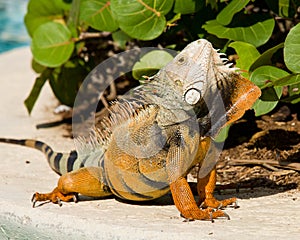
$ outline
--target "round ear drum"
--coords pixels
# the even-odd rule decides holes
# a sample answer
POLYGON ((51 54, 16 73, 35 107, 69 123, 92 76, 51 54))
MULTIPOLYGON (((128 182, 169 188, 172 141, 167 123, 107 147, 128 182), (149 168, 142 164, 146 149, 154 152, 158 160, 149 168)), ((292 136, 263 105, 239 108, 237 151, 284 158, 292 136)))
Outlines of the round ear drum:
POLYGON ((185 94, 184 95, 184 99, 187 103, 191 105, 196 105, 194 104, 198 103, 201 98, 201 92, 195 88, 190 88, 192 89, 187 90, 185 94))

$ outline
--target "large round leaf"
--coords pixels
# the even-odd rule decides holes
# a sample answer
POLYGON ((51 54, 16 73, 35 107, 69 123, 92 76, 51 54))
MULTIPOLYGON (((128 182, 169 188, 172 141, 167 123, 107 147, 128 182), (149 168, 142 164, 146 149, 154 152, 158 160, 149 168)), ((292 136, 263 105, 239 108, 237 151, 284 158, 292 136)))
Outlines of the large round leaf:
POLYGON ((112 15, 111 9, 110 6, 110 1, 104 0, 83 0, 81 1, 80 16, 80 20, 85 22, 90 26, 97 30, 102 31, 110 31, 110 32, 114 31, 118 28, 118 24, 117 22, 112 15))
POLYGON ((57 7, 58 7, 64 10, 69 11, 71 7, 71 5, 73 1, 74 0, 54 0, 55 4, 56 2, 57 7))
POLYGON ((249 70, 251 72, 252 72, 257 68, 264 65, 272 65, 272 56, 280 49, 284 47, 284 45, 285 44, 281 43, 277 45, 276 46, 271 48, 267 50, 259 56, 251 66, 249 70))
POLYGON ((232 0, 218 15, 216 19, 220 24, 224 25, 228 25, 231 21, 234 15, 238 12, 242 10, 250 1, 251 0, 232 0))
POLYGON ((113 42, 114 41, 121 49, 125 49, 126 47, 126 43, 131 40, 131 37, 129 36, 121 30, 119 30, 112 33, 113 42))
POLYGON ((236 61, 236 67, 241 68, 239 69, 244 70, 247 72, 246 73, 242 75, 248 78, 249 78, 249 74, 248 71, 253 62, 257 59, 260 55, 259 51, 251 44, 245 42, 241 42, 237 41, 229 44, 229 48, 230 47, 234 48, 239 57, 236 61))
POLYGON ((74 43, 71 38, 71 33, 68 28, 64 25, 59 23, 53 22, 48 22, 38 27, 34 33, 31 47, 34 58, 37 62, 45 66, 50 67, 55 67, 59 66, 65 62, 69 59, 73 51, 74 47, 74 43))
POLYGON ((175 0, 174 10, 172 10, 176 13, 185 14, 189 14, 197 12, 199 10, 205 6, 205 5, 204 1, 186 0, 175 0))
POLYGON ((52 89, 55 95, 60 102, 61 103, 72 107, 78 91, 80 85, 88 74, 88 70, 84 63, 77 59, 67 61, 67 62, 60 67, 59 68, 55 68, 49 78, 49 82, 52 89))
MULTIPOLYGON (((282 94, 282 87, 273 87, 263 90, 262 95, 255 103, 252 108, 255 110, 255 115, 258 116, 265 114, 269 112, 274 109, 278 102, 282 94)), ((257 68, 251 75, 250 80, 255 83, 258 87, 262 87, 271 81, 272 82, 278 79, 285 77, 289 75, 286 71, 280 69, 272 66, 264 66, 257 68)))
POLYGON ((289 70, 296 73, 300 73, 300 40, 299 42, 300 36, 300 24, 297 24, 296 26, 292 28, 286 38, 284 45, 284 59, 285 63, 289 70))
POLYGON ((165 51, 161 50, 154 50, 144 55, 133 67, 133 77, 138 80, 142 79, 142 75, 143 77, 144 75, 149 77, 153 75, 160 69, 166 65, 171 61, 173 60, 173 56, 169 53, 165 51))
POLYGON ((28 4, 28 9, 27 14, 26 14, 24 19, 27 30, 30 36, 33 36, 34 31, 42 24, 55 20, 63 21, 63 10, 59 4, 57 4, 58 0, 55 1, 51 0, 52 1, 46 0, 30 0, 28 4))
POLYGON ((131 37, 143 40, 150 40, 155 38, 159 36, 163 31, 166 25, 166 20, 165 16, 171 9, 173 5, 173 0, 111 0, 111 7, 114 17, 118 20, 120 28, 131 37))
POLYGON ((274 19, 269 19, 262 22, 259 22, 251 26, 247 27, 238 27, 232 28, 226 27, 220 24, 217 20, 213 20, 207 21, 203 28, 208 32, 215 35, 220 38, 224 38, 233 40, 237 41, 241 41, 249 43, 257 47, 262 45, 268 41, 272 34, 275 23, 274 19))

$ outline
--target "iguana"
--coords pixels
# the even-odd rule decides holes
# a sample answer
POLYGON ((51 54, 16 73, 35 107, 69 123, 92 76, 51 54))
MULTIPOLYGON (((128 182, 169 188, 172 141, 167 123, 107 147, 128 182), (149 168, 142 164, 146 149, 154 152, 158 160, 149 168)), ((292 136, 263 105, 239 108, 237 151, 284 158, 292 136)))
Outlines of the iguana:
POLYGON ((0 142, 12 143, 35 148, 45 153, 49 164, 54 171, 61 175, 57 186, 52 192, 44 194, 36 192, 32 197, 33 205, 40 201, 49 201, 60 204, 64 201, 77 201, 77 194, 100 197, 114 195, 123 199, 137 201, 144 201, 158 198, 171 191, 174 202, 183 217, 187 219, 212 219, 227 216, 221 209, 212 210, 212 208, 224 207, 235 202, 235 198, 218 201, 213 196, 216 180, 216 174, 213 143, 213 138, 223 126, 240 118, 252 105, 260 95, 260 89, 243 77, 234 69, 224 63, 220 53, 212 47, 211 43, 203 39, 191 43, 155 75, 149 78, 147 83, 135 88, 125 97, 112 105, 110 109, 110 116, 103 119, 101 127, 93 130, 89 141, 79 139, 80 146, 78 152, 74 151, 68 154, 56 153, 45 143, 33 140, 20 140, 1 138, 0 142), (208 208, 200 209, 195 200, 186 178, 189 170, 197 164, 205 165, 207 169, 200 168, 197 186, 200 197, 200 205, 208 208))

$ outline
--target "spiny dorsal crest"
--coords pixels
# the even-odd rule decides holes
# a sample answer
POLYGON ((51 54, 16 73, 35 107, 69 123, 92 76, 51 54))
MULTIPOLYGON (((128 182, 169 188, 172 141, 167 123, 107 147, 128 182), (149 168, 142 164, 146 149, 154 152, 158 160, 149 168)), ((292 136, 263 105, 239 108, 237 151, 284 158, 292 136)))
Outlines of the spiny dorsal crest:
POLYGON ((153 109, 158 107, 151 105, 144 105, 140 102, 129 99, 129 100, 125 99, 121 99, 111 103, 111 105, 108 110, 109 116, 102 119, 97 127, 95 127, 91 130, 89 138, 78 138, 79 145, 88 145, 83 148, 88 148, 91 150, 97 148, 100 144, 104 149, 110 141, 110 138, 115 128, 123 124, 127 121, 130 121, 135 124, 139 122, 145 118, 153 109))
POLYGON ((145 115, 149 115, 149 112, 153 110, 153 106, 142 105, 141 103, 124 99, 122 99, 111 103, 112 105, 108 108, 109 113, 109 117, 104 117, 99 124, 99 127, 95 127, 90 130, 89 137, 77 137, 75 140, 75 144, 78 154, 81 158, 85 158, 87 155, 90 158, 100 159, 98 158, 103 155, 110 140, 115 128, 123 124, 127 121, 130 121, 134 123, 137 123, 145 118, 145 115))

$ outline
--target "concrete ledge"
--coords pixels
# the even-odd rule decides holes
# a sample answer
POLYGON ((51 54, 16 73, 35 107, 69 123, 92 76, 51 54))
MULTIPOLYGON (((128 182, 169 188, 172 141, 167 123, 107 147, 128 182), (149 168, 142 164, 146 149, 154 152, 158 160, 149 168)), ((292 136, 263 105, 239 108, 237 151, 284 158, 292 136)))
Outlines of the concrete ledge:
MULTIPOLYGON (((283 237, 287 239, 299 239, 300 233, 300 192, 294 191, 279 193, 264 189, 246 190, 238 194, 234 193, 222 197, 229 197, 236 194, 239 199, 240 209, 227 209, 226 211, 231 217, 230 221, 222 219, 217 220, 213 223, 205 221, 184 222, 174 205, 133 205, 119 202, 114 199, 83 201, 76 203, 65 203, 61 208, 56 205, 48 204, 32 209, 30 200, 32 195, 35 191, 46 192, 52 190, 56 184, 58 176, 50 170, 44 157, 41 153, 35 150, 12 145, 0 144, 0 239, 63 239, 67 237, 71 239, 178 239, 220 239, 224 240, 241 239, 279 239, 283 237)), ((52 112, 57 103, 48 85, 45 86, 31 117, 27 114, 23 102, 29 93, 34 81, 35 76, 30 67, 31 56, 29 48, 22 48, 0 55, 1 84, 0 93, 1 97, 0 106, 0 137, 29 138, 39 139, 48 143, 55 149, 59 151, 68 151, 74 148, 72 140, 63 137, 64 129, 60 127, 38 130, 34 128, 36 124, 57 119, 52 112)))

